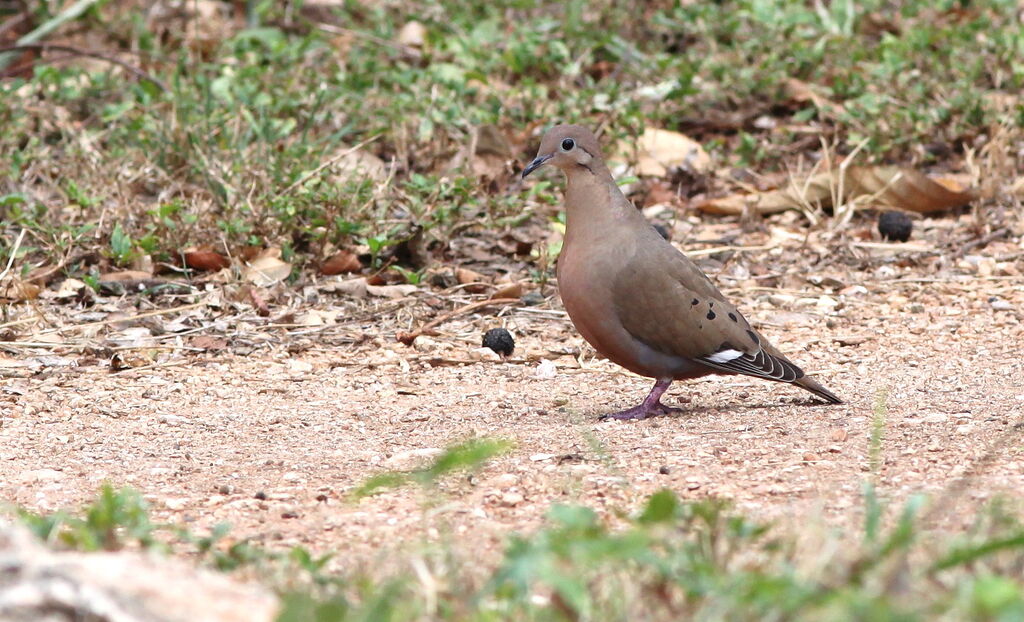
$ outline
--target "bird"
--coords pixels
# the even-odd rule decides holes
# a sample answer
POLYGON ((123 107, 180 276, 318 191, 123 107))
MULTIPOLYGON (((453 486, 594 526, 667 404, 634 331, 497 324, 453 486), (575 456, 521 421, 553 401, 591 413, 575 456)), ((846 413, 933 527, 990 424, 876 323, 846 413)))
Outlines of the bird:
POLYGON ((562 249, 556 265, 557 284, 562 303, 576 329, 600 354, 627 370, 656 380, 653 389, 639 405, 604 415, 602 419, 641 419, 683 411, 660 403, 662 396, 673 381, 691 379, 713 374, 738 374, 794 384, 835 405, 843 401, 798 367, 765 339, 691 260, 661 235, 622 193, 603 159, 597 137, 584 126, 564 124, 552 127, 543 136, 536 158, 522 170, 522 179, 549 163, 564 172, 566 223, 562 249))

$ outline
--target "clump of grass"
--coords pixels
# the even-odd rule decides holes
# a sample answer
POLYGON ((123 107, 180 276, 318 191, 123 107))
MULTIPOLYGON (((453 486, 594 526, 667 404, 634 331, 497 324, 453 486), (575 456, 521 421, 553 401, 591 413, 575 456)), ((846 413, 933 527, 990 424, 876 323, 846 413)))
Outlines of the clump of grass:
MULTIPOLYGON (((56 545, 89 551, 145 548, 195 556, 224 571, 246 570, 282 594, 281 622, 340 622, 354 620, 631 620, 724 619, 833 620, 837 619, 916 620, 948 619, 1013 620, 1024 616, 1024 526, 1005 502, 997 502, 980 512, 973 526, 957 538, 924 523, 919 516, 922 499, 911 500, 887 526, 884 503, 869 494, 865 499, 868 518, 861 534, 821 533, 825 545, 810 549, 798 547, 791 527, 755 521, 738 514, 723 500, 682 501, 669 489, 652 494, 636 512, 604 517, 586 506, 556 504, 550 508, 545 525, 534 533, 510 535, 500 558, 491 566, 467 565, 461 560, 477 557, 449 542, 440 550, 392 552, 385 572, 369 568, 333 572, 326 569, 332 555, 316 555, 300 547, 280 554, 244 543, 220 546, 228 528, 221 526, 202 539, 182 530, 151 523, 138 492, 106 486, 81 519, 65 512, 43 516, 19 509, 18 517, 43 539, 56 545)), ((454 466, 480 465, 499 445, 454 446, 418 477, 424 481, 445 476, 454 466)))
MULTIPOLYGON (((125 266, 144 254, 165 262, 189 244, 278 245, 308 257, 331 245, 390 245, 395 224, 414 222, 442 240, 468 220, 491 225, 519 218, 537 198, 506 180, 482 184, 467 167, 450 165, 481 125, 497 126, 512 140, 513 158, 531 157, 526 129, 558 120, 603 126, 608 140, 638 134, 646 124, 688 131, 709 145, 720 164, 783 168, 810 124, 843 152, 864 141, 868 159, 938 161, 982 141, 997 124, 1018 137, 1024 122, 1017 109, 996 104, 1024 86, 1024 70, 1017 60, 1024 48, 1014 0, 903 3, 895 13, 885 1, 815 4, 752 0, 651 6, 639 14, 614 2, 522 3, 341 4, 319 13, 299 2, 251 3, 244 23, 225 16, 214 39, 191 40, 197 18, 147 22, 129 0, 99 4, 74 24, 105 39, 112 54, 123 49, 160 82, 127 79, 117 67, 41 61, 20 77, 0 81, 0 220, 10 229, 27 228, 34 233, 22 269, 62 257, 69 246, 89 251, 66 270, 86 274, 97 261, 125 266), (322 166, 347 147, 372 138, 365 150, 381 158, 391 170, 386 181, 322 166), (423 47, 411 52, 396 41, 398 31, 412 20, 425 24, 423 47), (784 87, 792 77, 812 85, 822 96, 813 102, 795 100, 784 87)), ((41 3, 29 16, 40 23, 54 16, 41 3)))

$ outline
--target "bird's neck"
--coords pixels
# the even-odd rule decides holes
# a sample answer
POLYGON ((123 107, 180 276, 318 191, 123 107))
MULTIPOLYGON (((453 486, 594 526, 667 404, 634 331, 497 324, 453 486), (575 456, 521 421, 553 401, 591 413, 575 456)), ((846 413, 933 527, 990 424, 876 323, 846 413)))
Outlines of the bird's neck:
POLYGON ((598 162, 589 169, 566 171, 567 181, 565 201, 566 207, 566 230, 564 246, 572 246, 578 242, 607 234, 609 229, 623 226, 628 220, 637 216, 637 210, 621 193, 611 174, 603 164, 598 162))

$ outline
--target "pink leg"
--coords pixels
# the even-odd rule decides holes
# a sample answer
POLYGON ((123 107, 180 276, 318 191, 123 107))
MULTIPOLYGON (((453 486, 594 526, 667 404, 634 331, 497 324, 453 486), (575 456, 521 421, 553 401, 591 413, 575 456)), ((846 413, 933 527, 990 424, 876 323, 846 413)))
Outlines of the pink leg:
POLYGON ((600 419, 619 419, 623 420, 642 419, 658 415, 664 415, 676 412, 682 412, 682 409, 665 406, 660 403, 660 398, 672 383, 672 379, 658 379, 648 395, 641 404, 622 411, 602 415, 600 419))

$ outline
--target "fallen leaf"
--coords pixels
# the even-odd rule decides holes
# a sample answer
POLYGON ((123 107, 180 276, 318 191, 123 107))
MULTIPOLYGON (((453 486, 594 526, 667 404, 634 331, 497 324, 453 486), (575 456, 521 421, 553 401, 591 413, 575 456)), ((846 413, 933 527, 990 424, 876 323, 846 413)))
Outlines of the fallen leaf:
POLYGON ((622 160, 635 164, 636 175, 659 177, 664 177, 673 169, 683 168, 698 173, 706 173, 711 167, 711 159, 699 143, 681 133, 654 128, 646 128, 643 134, 635 141, 621 141, 616 150, 617 155, 612 160, 622 160))
POLYGON ((456 268, 456 279, 460 285, 464 285, 464 290, 471 293, 482 293, 487 287, 484 276, 472 270, 464 268, 456 268))
POLYGON ((258 286, 265 287, 281 281, 291 275, 292 265, 280 259, 281 250, 277 248, 268 248, 249 263, 243 271, 242 275, 244 279, 258 286))
POLYGON ((743 193, 698 201, 693 206, 706 213, 738 215, 750 209, 763 215, 818 205, 831 206, 835 196, 845 203, 852 203, 872 208, 883 206, 927 214, 946 210, 965 205, 977 196, 973 189, 953 189, 951 181, 933 179, 913 169, 883 166, 851 167, 814 175, 804 180, 791 179, 786 188, 758 193, 743 193))
POLYGON ((522 282, 515 282, 498 289, 491 297, 491 299, 508 298, 518 298, 522 296, 524 289, 522 282))
MULTIPOLYGON (((375 155, 363 149, 357 149, 342 156, 333 166, 332 183, 342 185, 352 179, 359 177, 367 177, 376 182, 384 181, 387 176, 387 166, 384 161, 375 155)), ((341 144, 336 151, 340 153, 352 148, 341 144)))
POLYGON ((379 286, 371 285, 366 285, 366 292, 371 296, 393 299, 403 298, 415 292, 419 289, 416 285, 408 284, 400 284, 398 285, 383 285, 379 286))
POLYGON ((20 279, 12 276, 0 281, 0 298, 15 302, 18 302, 37 299, 42 289, 39 285, 23 281, 20 279))
POLYGON ((405 23, 399 30, 396 39, 399 44, 412 47, 421 47, 424 45, 427 32, 426 26, 416 20, 405 23))
POLYGON ((124 270, 126 271, 111 272, 100 275, 98 280, 102 282, 119 282, 143 280, 152 278, 152 274, 147 272, 132 270, 124 270))
POLYGON ((834 102, 817 91, 823 87, 818 87, 795 78, 789 78, 785 84, 785 91, 787 96, 793 101, 799 103, 810 103, 820 111, 830 116, 834 117, 844 112, 844 107, 840 104, 834 102))
POLYGON ((327 260, 321 266, 321 273, 325 275, 333 275, 358 272, 362 270, 362 265, 358 258, 354 253, 344 250, 340 250, 327 260))
POLYGON ((85 282, 72 278, 68 278, 61 282, 61 283, 53 297, 59 299, 78 297, 82 291, 86 286, 85 282))
POLYGON ((230 265, 230 259, 210 249, 190 248, 182 251, 182 259, 185 266, 191 269, 203 271, 214 271, 226 268, 230 265))
POLYGON ((198 348, 205 350, 222 350, 227 348, 228 343, 224 338, 205 335, 200 335, 194 337, 189 340, 189 344, 191 347, 198 348))

